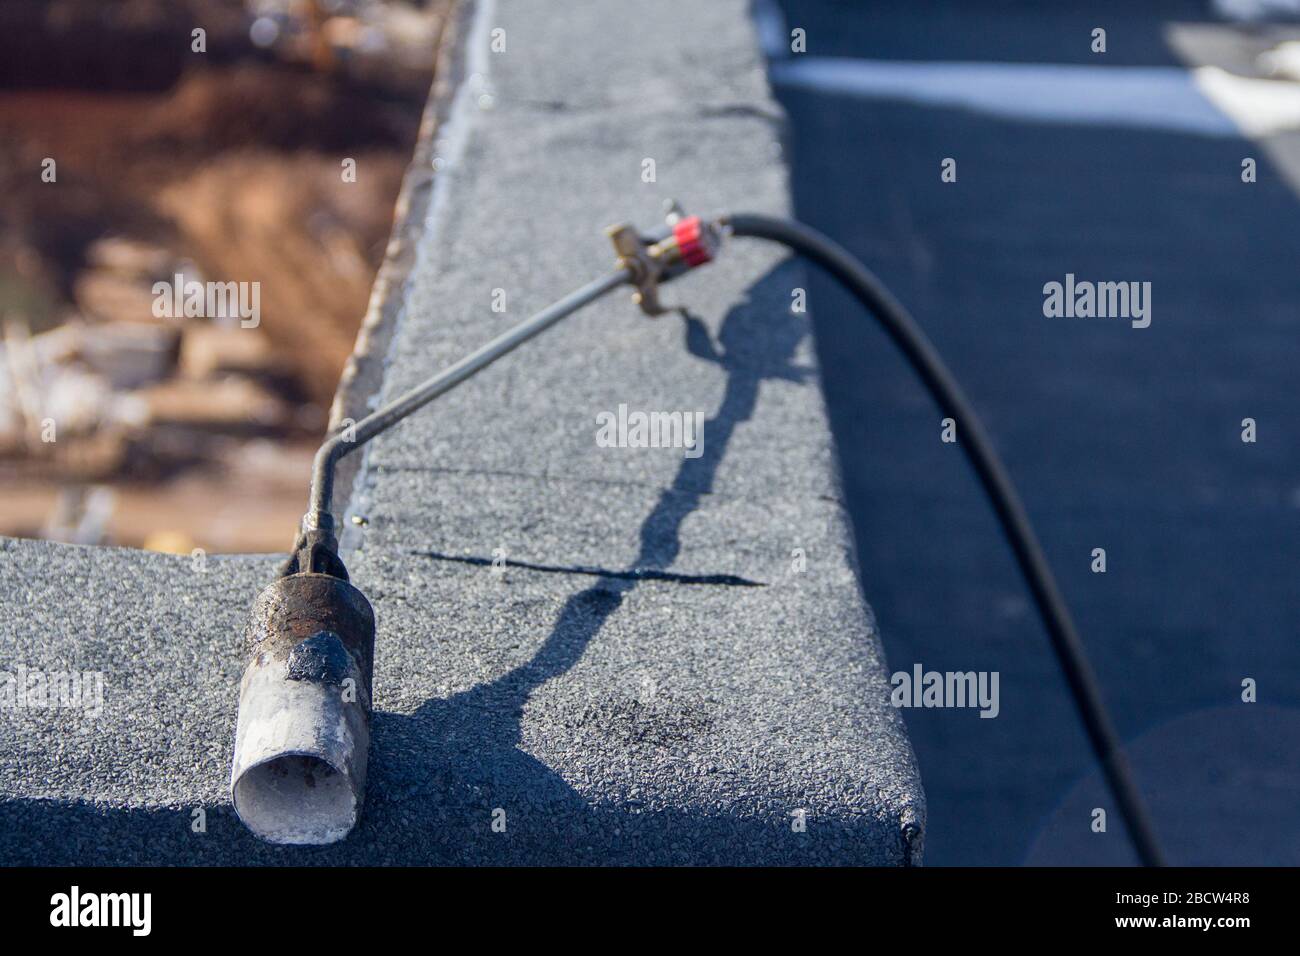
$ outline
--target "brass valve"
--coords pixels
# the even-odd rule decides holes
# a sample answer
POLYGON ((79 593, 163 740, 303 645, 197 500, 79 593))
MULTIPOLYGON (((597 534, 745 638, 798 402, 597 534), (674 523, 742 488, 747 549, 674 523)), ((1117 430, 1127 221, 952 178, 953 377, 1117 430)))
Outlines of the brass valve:
POLYGON ((615 224, 606 230, 618 256, 618 266, 629 271, 632 284, 637 287, 633 299, 648 316, 658 316, 670 311, 659 299, 659 285, 713 259, 720 244, 721 232, 716 223, 706 223, 697 216, 684 217, 674 203, 667 217, 668 234, 658 240, 648 240, 629 224, 615 224))

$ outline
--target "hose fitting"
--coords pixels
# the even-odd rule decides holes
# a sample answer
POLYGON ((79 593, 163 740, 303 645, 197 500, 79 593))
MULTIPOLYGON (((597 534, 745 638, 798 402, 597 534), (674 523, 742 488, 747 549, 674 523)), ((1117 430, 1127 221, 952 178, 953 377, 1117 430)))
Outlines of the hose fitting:
POLYGON ((666 219, 667 231, 659 237, 644 237, 630 224, 611 225, 606 231, 618 255, 618 266, 627 270, 637 290, 632 297, 646 315, 654 317, 670 311, 659 299, 659 285, 713 260, 721 243, 723 233, 718 223, 704 221, 698 216, 683 216, 675 203, 671 203, 666 219))
POLYGON ((689 268, 693 268, 713 260, 718 244, 718 236, 713 226, 703 223, 699 216, 690 216, 679 220, 673 224, 672 247, 664 253, 682 262, 689 268))

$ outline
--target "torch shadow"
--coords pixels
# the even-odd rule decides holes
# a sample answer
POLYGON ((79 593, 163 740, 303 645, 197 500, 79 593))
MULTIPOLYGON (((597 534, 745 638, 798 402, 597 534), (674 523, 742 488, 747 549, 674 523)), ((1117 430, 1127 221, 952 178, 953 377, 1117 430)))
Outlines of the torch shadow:
MULTIPOLYGON (((536 690, 573 667, 639 581, 613 571, 567 598, 542 646, 530 660, 490 682, 446 698, 430 699, 412 714, 375 713, 370 804, 365 825, 352 839, 385 839, 402 832, 413 840, 412 856, 446 855, 450 862, 676 862, 736 859, 737 820, 684 819, 684 814, 644 811, 636 805, 594 805, 556 772, 521 749, 523 711, 536 690), (503 811, 504 832, 492 830, 493 810, 503 811), (710 840, 700 827, 716 831, 710 840)), ((737 427, 753 415, 762 383, 768 380, 806 381, 811 371, 791 364, 807 326, 749 302, 728 310, 714 342, 703 320, 681 312, 685 348, 693 355, 726 371, 725 390, 716 414, 705 422, 702 455, 683 460, 671 485, 663 489, 639 530, 639 551, 629 570, 668 570, 680 554, 682 523, 709 494, 737 427)), ((781 301, 796 282, 787 265, 776 268, 747 291, 756 302, 781 301)))

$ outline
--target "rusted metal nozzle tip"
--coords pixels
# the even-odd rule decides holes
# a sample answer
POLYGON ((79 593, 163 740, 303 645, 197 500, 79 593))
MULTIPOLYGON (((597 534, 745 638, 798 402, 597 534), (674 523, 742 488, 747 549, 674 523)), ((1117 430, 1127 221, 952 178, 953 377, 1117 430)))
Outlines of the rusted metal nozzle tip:
POLYGON ((372 609, 361 592, 343 579, 330 574, 301 571, 278 579, 258 595, 248 631, 250 658, 242 680, 231 783, 233 804, 242 822, 259 838, 277 844, 328 844, 344 839, 356 824, 364 798, 369 746, 375 623, 372 609))

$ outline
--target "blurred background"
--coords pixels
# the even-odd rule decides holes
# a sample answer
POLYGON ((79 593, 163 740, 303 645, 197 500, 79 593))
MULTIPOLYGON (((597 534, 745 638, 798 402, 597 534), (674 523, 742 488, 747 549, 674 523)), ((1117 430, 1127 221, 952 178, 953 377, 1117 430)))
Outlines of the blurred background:
POLYGON ((412 156, 448 3, 357 0, 5 0, 0 6, 0 534, 91 544, 124 545, 187 553, 195 547, 224 552, 277 551, 288 547, 303 509, 310 463, 386 246, 402 175, 412 156), (236 318, 155 318, 153 285, 181 281, 260 283, 260 323, 245 329, 236 318), (355 177, 344 177, 344 160, 355 160, 355 177), (42 174, 53 158, 53 182, 42 174))

